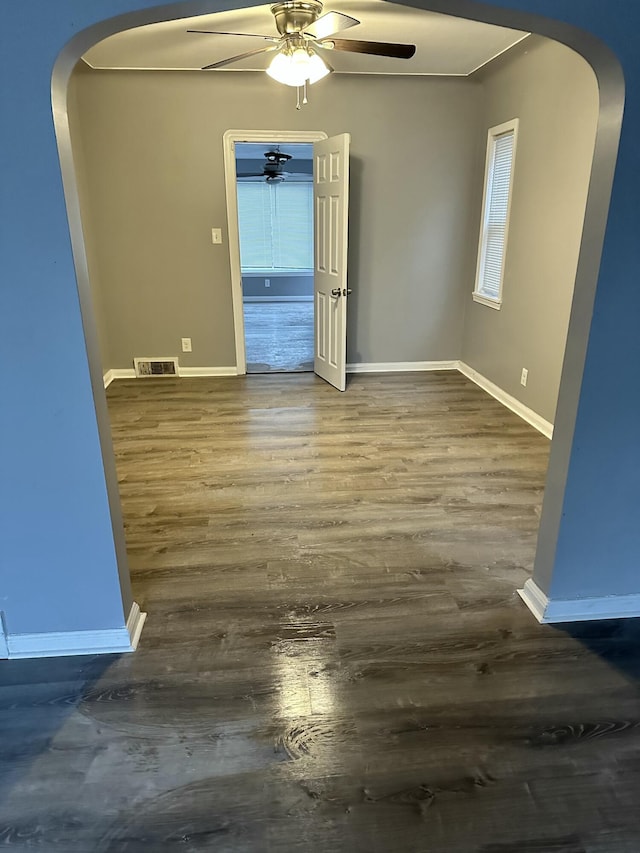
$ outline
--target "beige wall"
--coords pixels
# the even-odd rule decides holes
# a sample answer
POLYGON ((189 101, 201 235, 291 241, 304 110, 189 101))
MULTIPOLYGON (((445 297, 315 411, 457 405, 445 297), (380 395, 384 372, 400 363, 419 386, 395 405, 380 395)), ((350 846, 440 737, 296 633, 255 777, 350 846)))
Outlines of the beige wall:
POLYGON ((81 114, 78 103, 79 84, 86 67, 83 63, 79 63, 75 72, 70 79, 67 95, 68 101, 68 112, 72 137, 73 155, 76 168, 78 191, 82 212, 82 222, 85 239, 85 248, 90 278, 94 318, 102 361, 105 370, 111 367, 110 342, 111 336, 107 326, 107 320, 102 288, 100 282, 100 265, 97 253, 99 242, 93 219, 93 206, 91 202, 91 191, 92 183, 85 155, 83 140, 82 125, 79 119, 81 114))
MULTIPOLYGON (((501 311, 471 301, 472 281, 465 297, 466 309, 462 353, 463 361, 550 422, 554 418, 574 284, 598 114, 598 92, 594 74, 584 60, 563 45, 547 40, 533 39, 525 43, 525 52, 501 64, 483 77, 485 95, 482 134, 482 159, 488 128, 516 117, 520 120, 514 175, 511 216, 501 311), (519 383, 523 366, 529 370, 527 388, 519 383)), ((481 178, 475 207, 479 214, 481 203, 481 178)), ((473 236, 477 242, 479 219, 473 236)))
POLYGON ((349 275, 351 285, 348 361, 381 362, 456 359, 461 349, 464 302, 474 268, 470 212, 477 185, 477 131, 482 101, 479 84, 471 81, 334 75, 311 89, 309 105, 296 112, 294 91, 271 81, 266 75, 247 73, 84 72, 75 81, 74 143, 84 154, 78 162, 91 269, 99 293, 98 309, 109 345, 104 348, 105 368, 131 368, 133 356, 178 356, 184 366, 234 366, 235 357, 223 174, 222 135, 229 128, 346 131, 352 134, 352 164, 349 275), (224 246, 211 245, 210 228, 223 227, 224 246), (178 353, 182 335, 193 339, 193 354, 178 353))
POLYGON ((296 112, 293 91, 258 73, 145 73, 79 71, 70 94, 70 110, 90 268, 105 369, 131 367, 133 356, 179 356, 182 366, 234 366, 235 357, 221 135, 229 128, 346 131, 352 134, 352 162, 349 276, 354 292, 349 304, 348 361, 383 362, 461 359, 549 421, 554 417, 593 148, 598 101, 595 77, 581 58, 556 42, 532 39, 475 80, 333 76, 312 88, 310 104, 296 112), (487 128, 517 116, 520 123, 502 310, 496 311, 472 301, 487 128), (212 246, 210 228, 222 226, 225 244, 212 246), (193 338, 193 354, 179 352, 182 336, 193 338), (519 382, 523 366, 530 371, 526 389, 519 382))

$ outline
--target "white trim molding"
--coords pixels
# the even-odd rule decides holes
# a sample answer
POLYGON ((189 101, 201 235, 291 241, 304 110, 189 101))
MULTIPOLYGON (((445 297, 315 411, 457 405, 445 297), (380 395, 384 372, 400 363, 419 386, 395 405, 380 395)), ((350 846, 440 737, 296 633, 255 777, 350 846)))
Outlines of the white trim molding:
POLYGON ((4 612, 0 610, 0 659, 8 659, 8 648, 6 631, 4 623, 4 612))
POLYGON ((640 594, 581 598, 575 599, 550 599, 540 588, 531 577, 526 582, 523 588, 517 592, 538 621, 543 624, 582 621, 625 618, 631 618, 640 616, 640 594))
POLYGON ((135 369, 131 368, 125 369, 111 369, 105 372, 103 376, 105 390, 116 379, 129 379, 136 378, 135 369))
POLYGON ((522 589, 517 590, 518 594, 535 617, 539 623, 545 622, 544 616, 548 603, 548 599, 546 595, 530 577, 525 583, 522 589))
MULTIPOLYGON (((177 376, 180 378, 203 377, 222 377, 237 376, 238 372, 236 366, 215 366, 189 367, 179 366, 177 376)), ((136 378, 135 369, 109 369, 103 376, 105 390, 115 379, 132 379, 136 378)))
POLYGON ((474 291, 472 294, 472 299, 476 302, 496 310, 500 310, 502 305, 502 299, 492 299, 474 291))
POLYGON ((553 424, 543 418, 534 411, 509 394, 465 363, 461 361, 458 364, 458 368, 461 373, 513 412, 524 420, 550 440, 553 436, 553 424))
POLYGON ((137 649, 142 630, 147 617, 147 613, 142 611, 135 600, 132 604, 127 620, 126 627, 130 640, 130 651, 134 651, 137 649))
POLYGON ((141 611, 137 603, 133 603, 125 626, 110 629, 22 634, 7 634, 8 659, 16 659, 95 654, 107 654, 132 652, 136 650, 147 613, 141 611))
POLYGON ((179 367, 179 377, 183 378, 200 377, 224 377, 237 376, 238 372, 236 366, 208 367, 179 367))
POLYGON ((395 362, 387 363, 351 363, 346 365, 346 369, 348 373, 378 373, 401 372, 415 372, 445 370, 454 370, 458 369, 459 362, 456 360, 448 360, 446 361, 395 362))

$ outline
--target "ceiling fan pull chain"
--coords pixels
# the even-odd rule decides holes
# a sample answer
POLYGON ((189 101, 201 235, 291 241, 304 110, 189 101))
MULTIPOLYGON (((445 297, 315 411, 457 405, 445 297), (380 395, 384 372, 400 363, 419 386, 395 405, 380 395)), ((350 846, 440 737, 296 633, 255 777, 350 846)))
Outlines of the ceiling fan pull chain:
POLYGON ((303 86, 303 100, 302 102, 305 106, 308 102, 307 93, 307 80, 305 80, 303 86))
POLYGON ((301 109, 300 96, 300 88, 298 85, 296 88, 297 95, 296 110, 300 110, 301 109))

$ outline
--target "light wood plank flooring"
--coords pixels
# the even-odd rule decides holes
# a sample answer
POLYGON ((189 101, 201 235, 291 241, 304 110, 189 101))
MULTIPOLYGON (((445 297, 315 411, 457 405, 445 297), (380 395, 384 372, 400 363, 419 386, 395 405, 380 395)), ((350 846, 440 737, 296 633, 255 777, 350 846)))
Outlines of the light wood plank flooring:
POLYGON ((539 627, 515 593, 531 571, 549 442, 459 374, 443 373, 356 377, 342 395, 312 375, 115 382, 108 390, 135 597, 150 614, 136 655, 9 662, 0 665, 0 846, 11 850, 74 853, 294 851, 309 853, 407 851, 425 853, 637 853, 640 848, 640 704, 637 621, 539 627))
POLYGON ((291 372, 308 372, 313 370, 314 346, 314 330, 313 301, 306 302, 265 302, 244 304, 245 337, 247 368, 248 373, 291 372))

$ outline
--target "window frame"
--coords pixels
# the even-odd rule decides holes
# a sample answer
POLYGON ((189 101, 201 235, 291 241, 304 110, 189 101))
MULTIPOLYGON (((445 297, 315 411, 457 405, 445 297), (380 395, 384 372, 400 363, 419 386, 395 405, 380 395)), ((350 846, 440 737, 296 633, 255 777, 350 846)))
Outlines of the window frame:
POLYGON ((497 310, 501 310, 503 299, 503 291, 510 224, 519 126, 519 119, 515 118, 488 129, 485 162, 482 208, 475 280, 472 295, 473 300, 478 303, 497 310), (496 144, 497 138, 511 132, 513 133, 513 151, 512 155, 502 257, 502 265, 497 298, 489 296, 481 291, 481 286, 486 254, 486 239, 488 206, 496 144))

